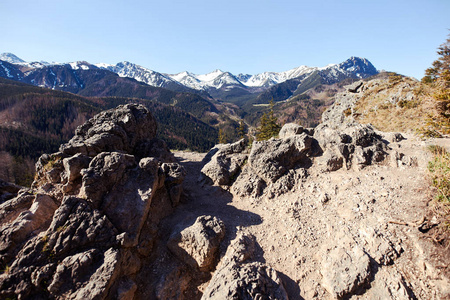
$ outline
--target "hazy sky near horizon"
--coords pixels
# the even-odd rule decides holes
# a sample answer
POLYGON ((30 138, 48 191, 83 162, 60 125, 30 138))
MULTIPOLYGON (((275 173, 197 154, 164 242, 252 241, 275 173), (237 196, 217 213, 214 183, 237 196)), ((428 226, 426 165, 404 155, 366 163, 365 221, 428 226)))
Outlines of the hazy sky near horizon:
POLYGON ((303 65, 320 67, 333 63, 339 63, 353 56, 368 58, 377 69, 393 71, 420 79, 425 71, 437 57, 436 50, 448 37, 450 25, 450 0, 379 0, 375 1, 363 0, 309 0, 229 0, 225 1, 207 0, 88 0, 69 1, 63 0, 1 0, 0 5, 3 26, 0 53, 11 52, 27 61, 69 62, 83 60, 93 63, 103 62, 113 64, 122 61, 129 61, 159 72, 174 74, 185 70, 198 74, 208 73, 216 69, 238 73, 256 74, 266 71, 284 71, 303 65))

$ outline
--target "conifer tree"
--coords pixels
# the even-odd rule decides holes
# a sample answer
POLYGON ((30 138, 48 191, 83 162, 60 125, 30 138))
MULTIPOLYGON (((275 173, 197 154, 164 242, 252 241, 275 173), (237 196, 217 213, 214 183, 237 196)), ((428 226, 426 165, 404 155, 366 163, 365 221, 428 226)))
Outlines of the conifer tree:
POLYGON ((238 135, 239 139, 241 139, 245 138, 246 134, 245 125, 243 121, 241 119, 238 129, 238 135))
POLYGON ((437 101, 438 117, 434 120, 433 124, 437 129, 445 134, 450 133, 450 38, 448 38, 445 43, 440 46, 437 51, 439 58, 432 63, 432 67, 428 68, 425 72, 426 76, 421 81, 432 85, 435 91, 432 96, 437 101))
POLYGON ((271 139, 269 138, 273 137, 276 137, 278 134, 281 128, 281 126, 277 123, 277 119, 274 115, 274 111, 273 110, 274 106, 274 102, 272 98, 269 105, 270 105, 270 107, 269 112, 263 114, 260 120, 260 125, 257 130, 257 134, 256 137, 258 141, 271 139))
POLYGON ((220 127, 218 135, 218 140, 219 144, 223 144, 226 143, 226 137, 224 132, 220 127))

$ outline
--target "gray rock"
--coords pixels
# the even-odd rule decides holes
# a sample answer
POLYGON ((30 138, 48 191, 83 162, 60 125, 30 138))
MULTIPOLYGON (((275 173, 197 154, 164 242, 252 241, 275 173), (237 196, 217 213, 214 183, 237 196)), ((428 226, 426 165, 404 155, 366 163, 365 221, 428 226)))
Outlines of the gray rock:
POLYGON ((404 300, 417 299, 417 297, 410 294, 408 285, 405 281, 401 274, 396 271, 392 269, 391 270, 384 272, 384 270, 378 273, 377 274, 377 280, 372 284, 371 288, 367 293, 367 297, 370 299, 383 299, 404 300))
POLYGON ((320 125, 316 128, 314 138, 316 138, 319 144, 324 151, 324 156, 317 160, 322 166, 322 171, 334 171, 339 169, 345 165, 348 169, 353 165, 358 169, 371 164, 383 161, 386 156, 387 147, 381 136, 377 134, 371 125, 364 125, 352 123, 348 123, 342 124, 340 128, 334 129, 325 123, 320 125))
POLYGON ((359 232, 364 241, 364 250, 380 265, 387 265, 391 264, 394 260, 400 256, 400 254, 403 250, 401 246, 401 241, 395 237, 391 235, 386 235, 390 233, 388 232, 381 233, 381 231, 370 227, 360 228, 359 232))
POLYGON ((390 132, 388 133, 382 133, 384 137, 388 142, 397 143, 401 141, 406 139, 401 133, 395 132, 390 132))
POLYGON ((245 167, 239 177, 232 186, 231 191, 236 195, 243 197, 249 196, 252 197, 258 197, 262 195, 267 185, 265 181, 255 174, 251 168, 245 167))
POLYGON ((225 227, 221 220, 211 216, 199 216, 193 225, 181 230, 176 230, 169 239, 167 246, 178 258, 194 268, 198 268, 202 271, 206 271, 211 270, 215 266, 214 262, 216 261, 220 243, 224 237, 225 233, 225 227))
POLYGON ((357 93, 359 89, 363 84, 365 82, 361 81, 356 81, 358 82, 355 82, 350 85, 346 86, 348 92, 349 91, 351 93, 357 93))
POLYGON ((259 262, 253 262, 249 261, 254 254, 256 242, 253 236, 239 233, 235 240, 230 245, 222 261, 221 268, 215 272, 208 286, 203 294, 202 299, 288 299, 288 297, 278 273, 272 268, 259 262))
POLYGON ((9 223, 7 223, 0 228, 0 253, 4 255, 0 260, 6 260, 11 258, 11 254, 15 253, 20 245, 25 242, 31 233, 35 231, 37 232, 46 228, 50 222, 49 215, 51 216, 57 208, 57 205, 53 199, 47 195, 41 194, 37 194, 34 198, 31 207, 27 210, 22 211, 19 216, 9 223))
POLYGON ((34 182, 32 184, 32 188, 37 188, 47 184, 53 185, 61 183, 62 178, 64 178, 64 174, 65 172, 63 164, 63 159, 69 156, 60 152, 50 154, 43 154, 38 160, 36 164, 36 173, 34 182))
POLYGON ((176 162, 174 155, 170 151, 166 143, 162 140, 155 138, 150 140, 144 140, 135 147, 134 155, 139 158, 152 157, 162 162, 176 162))
POLYGON ((322 284, 331 295, 336 298, 341 298, 353 292, 357 289, 365 284, 369 279, 371 273, 370 266, 370 258, 363 250, 356 245, 351 246, 353 247, 347 248, 338 247, 329 251, 323 258, 321 272, 323 276, 323 280, 322 284))
POLYGON ((235 143, 229 144, 221 144, 216 146, 208 152, 203 161, 204 165, 201 170, 202 176, 200 180, 207 178, 214 184, 221 185, 232 185, 239 173, 240 173, 243 166, 246 162, 248 157, 246 153, 246 143, 245 138, 235 143))
POLYGON ((310 157, 314 155, 317 151, 314 147, 313 138, 304 133, 302 134, 283 139, 271 139, 267 141, 254 142, 249 157, 249 166, 255 174, 267 182, 274 182, 290 169, 298 167, 309 167, 311 163, 310 157))
POLYGON ((52 219, 46 215, 46 221, 52 221, 44 235, 34 236, 26 242, 17 255, 15 259, 8 262, 10 266, 10 272, 0 279, 0 296, 5 298, 15 294, 23 298, 32 295, 38 296, 41 290, 49 288, 49 283, 56 299, 70 294, 70 298, 76 299, 79 292, 85 295, 100 294, 105 295, 108 291, 108 286, 113 278, 108 274, 113 271, 104 264, 116 265, 106 250, 111 247, 117 245, 116 237, 117 232, 107 218, 98 211, 91 208, 85 200, 74 197, 66 197, 59 208, 55 212, 52 219), (96 278, 98 284, 84 289, 89 284, 89 280, 96 278), (90 258, 88 262, 83 261, 88 252, 90 258), (18 291, 17 282, 22 282, 18 291), (57 265, 53 262, 62 261, 57 265), (108 255, 110 261, 105 260, 108 255), (106 282, 104 286, 102 282, 106 282))
POLYGON ((72 182, 81 177, 80 171, 83 169, 88 167, 91 160, 89 157, 81 154, 77 154, 73 156, 68 158, 64 158, 63 160, 63 164, 65 172, 65 178, 69 181, 67 182, 72 182))
POLYGON ((186 175, 186 171, 180 164, 176 163, 163 163, 160 168, 164 176, 164 184, 169 193, 170 200, 173 207, 178 206, 182 192, 182 183, 184 180, 186 175))
POLYGON ((48 288, 51 295, 58 298, 65 294, 71 295, 69 299, 97 299, 105 298, 107 294, 105 292, 118 275, 119 269, 117 265, 119 261, 119 251, 112 248, 103 253, 96 250, 90 250, 71 256, 67 257, 58 265, 53 279, 48 288), (83 280, 85 277, 87 281, 83 280))
POLYGON ((75 197, 65 197, 61 205, 54 213, 52 221, 46 232, 42 247, 45 247, 44 251, 52 253, 58 256, 63 256, 65 253, 72 252, 78 248, 92 247, 93 248, 100 246, 105 247, 111 247, 117 243, 116 238, 118 231, 106 216, 100 211, 91 207, 91 205, 86 200, 75 197))
POLYGON ((286 123, 281 129, 279 133, 279 138, 286 138, 297 135, 303 133, 303 127, 297 124, 293 123, 286 123))
POLYGON ((155 138, 157 128, 156 121, 144 106, 133 104, 128 104, 102 112, 77 128, 75 135, 69 142, 60 147, 60 151, 71 156, 79 153, 90 156, 94 156, 102 152, 121 151, 129 153, 133 153, 136 146, 144 142, 155 138))
POLYGON ((0 225, 5 224, 17 218, 22 211, 28 210, 31 206, 35 197, 35 196, 27 192, 25 192, 20 194, 16 197, 5 202, 0 205, 0 225))
POLYGON ((99 208, 102 205, 103 197, 111 190, 113 186, 119 183, 122 179, 126 170, 134 168, 136 164, 134 156, 117 152, 103 152, 96 156, 90 163, 89 168, 82 170, 82 185, 80 195, 85 198, 93 204, 95 208, 99 208))
POLYGON ((320 166, 322 171, 330 172, 331 171, 335 171, 340 169, 343 167, 345 158, 343 155, 340 155, 340 152, 335 149, 327 149, 323 154, 322 156, 317 159, 318 166, 319 164, 320 166))

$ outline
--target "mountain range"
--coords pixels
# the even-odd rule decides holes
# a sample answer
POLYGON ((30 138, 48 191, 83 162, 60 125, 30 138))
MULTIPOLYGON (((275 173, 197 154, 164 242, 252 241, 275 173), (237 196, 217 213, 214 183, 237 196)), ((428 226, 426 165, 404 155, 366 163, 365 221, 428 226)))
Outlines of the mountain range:
MULTIPOLYGON (((94 64, 82 61, 67 63, 27 62, 11 53, 2 53, 0 57, 0 76, 11 79, 22 81, 41 86, 56 89, 64 88, 68 85, 78 84, 75 82, 66 82, 60 78, 56 79, 55 69, 65 68, 72 71, 81 70, 106 70, 117 74, 121 77, 131 78, 155 87, 161 87, 176 91, 192 92, 197 91, 203 91, 214 94, 218 90, 225 92, 239 89, 251 93, 258 93, 278 84, 297 78, 304 80, 310 76, 319 73, 327 83, 334 83, 346 78, 362 79, 379 73, 371 62, 365 58, 353 57, 339 64, 331 64, 324 67, 314 67, 302 66, 283 72, 266 72, 254 75, 246 74, 235 75, 218 69, 210 73, 197 75, 187 71, 175 74, 169 74, 155 71, 127 61, 120 62, 115 65, 102 63, 94 64), (44 70, 48 73, 47 80, 36 81, 35 74, 44 70)), ((81 82, 80 87, 84 88, 81 82)))

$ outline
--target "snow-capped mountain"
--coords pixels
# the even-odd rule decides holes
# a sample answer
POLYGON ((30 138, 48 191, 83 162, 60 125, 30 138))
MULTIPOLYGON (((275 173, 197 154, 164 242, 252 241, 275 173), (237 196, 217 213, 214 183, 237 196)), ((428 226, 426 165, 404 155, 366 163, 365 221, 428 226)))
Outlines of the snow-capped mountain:
POLYGON ((15 55, 11 53, 3 53, 1 54, 0 55, 0 60, 5 61, 12 64, 19 64, 24 63, 26 62, 15 55))
POLYGON ((268 87, 276 84, 281 83, 287 80, 299 77, 307 73, 311 73, 318 68, 314 67, 301 66, 284 72, 266 72, 254 75, 246 75, 240 76, 243 84, 250 87, 268 87))
MULTIPOLYGON (((3 53, 1 54, 0 55, 0 60, 3 61, 16 65, 20 65, 21 67, 34 68, 41 68, 52 64, 49 63, 44 61, 38 62, 27 62, 22 59, 11 53, 3 53)), ((52 63, 55 64, 57 63, 52 63)))
POLYGON ((233 75, 232 73, 223 71, 219 69, 206 74, 196 74, 186 71, 175 74, 160 73, 129 62, 122 62, 115 65, 96 64, 97 67, 109 70, 116 73, 122 77, 129 77, 153 86, 162 87, 168 87, 168 85, 178 84, 196 90, 225 89, 229 89, 233 87, 246 88, 266 88, 286 81, 295 78, 311 74, 316 71, 322 71, 327 76, 329 80, 341 78, 343 76, 349 76, 355 78, 364 78, 376 74, 378 70, 365 58, 352 57, 341 64, 331 64, 324 67, 314 67, 302 66, 282 72, 266 72, 254 75, 245 74, 233 75))
POLYGON ((164 87, 170 83, 176 83, 169 77, 160 73, 126 61, 120 62, 115 65, 100 64, 96 64, 97 67, 111 71, 117 74, 122 77, 127 77, 136 79, 138 81, 143 82, 150 85, 158 87, 164 87))
POLYGON ((219 89, 226 86, 244 86, 239 79, 229 72, 225 72, 220 70, 216 70, 206 74, 198 75, 188 72, 182 72, 177 74, 167 75, 174 80, 184 85, 193 89, 202 90, 206 90, 212 88, 219 89))
POLYGON ((353 57, 339 64, 331 64, 324 67, 314 67, 302 66, 282 72, 266 72, 254 75, 245 74, 233 75, 232 73, 218 70, 205 74, 194 74, 187 71, 176 74, 167 74, 158 72, 126 61, 112 65, 103 63, 93 64, 83 61, 67 63, 26 62, 15 55, 11 53, 4 53, 0 55, 0 61, 6 62, 1 67, 4 77, 15 77, 19 78, 20 74, 13 68, 7 68, 7 62, 23 72, 25 77, 36 70, 42 68, 49 68, 50 72, 52 68, 59 66, 73 70, 89 70, 98 69, 105 70, 116 73, 121 77, 128 77, 155 87, 161 87, 177 91, 191 91, 193 90, 210 92, 220 90, 224 92, 237 88, 250 92, 260 91, 289 80, 301 78, 303 80, 307 78, 315 72, 319 72, 324 81, 330 83, 339 81, 348 78, 365 78, 378 73, 374 66, 365 58, 353 57))
POLYGON ((255 88, 253 87, 266 88, 295 78, 304 77, 312 74, 316 71, 319 71, 327 77, 328 81, 339 81, 342 77, 365 78, 378 73, 375 67, 365 58, 353 57, 339 64, 331 64, 324 67, 314 67, 302 66, 282 72, 266 72, 254 75, 246 74, 240 74, 236 76, 230 73, 219 70, 203 75, 196 75, 188 72, 184 72, 168 76, 184 85, 194 89, 205 89, 212 88, 219 89, 224 86, 231 87, 229 86, 255 88))

